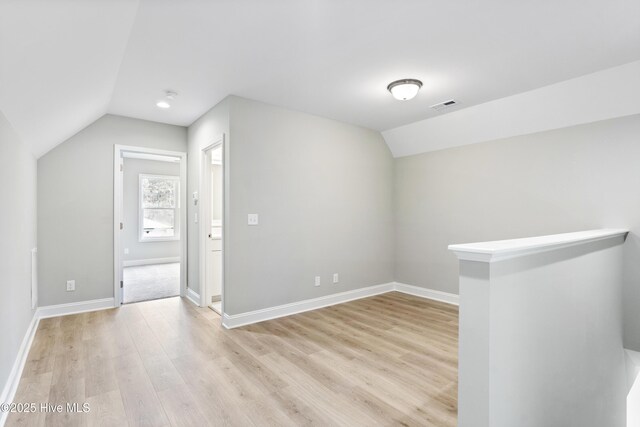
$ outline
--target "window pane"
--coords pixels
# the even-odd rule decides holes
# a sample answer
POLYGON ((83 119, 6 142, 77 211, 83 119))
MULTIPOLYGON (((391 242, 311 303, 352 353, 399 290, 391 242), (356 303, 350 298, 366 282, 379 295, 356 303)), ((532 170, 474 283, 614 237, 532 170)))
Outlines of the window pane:
POLYGON ((173 237, 175 234, 175 219, 174 215, 175 211, 171 209, 143 209, 143 232, 144 237, 173 237))
POLYGON ((177 187, 175 179, 157 178, 142 178, 142 191, 143 193, 142 208, 175 208, 177 197, 176 193, 177 187))

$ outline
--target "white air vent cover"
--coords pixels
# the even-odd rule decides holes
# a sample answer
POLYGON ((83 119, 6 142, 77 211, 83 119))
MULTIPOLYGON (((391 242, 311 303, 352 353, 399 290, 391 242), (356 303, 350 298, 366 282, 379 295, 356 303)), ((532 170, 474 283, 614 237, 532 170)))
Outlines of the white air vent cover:
POLYGON ((450 108, 459 104, 459 102, 453 99, 445 101, 429 106, 431 108, 437 111, 441 111, 450 108))

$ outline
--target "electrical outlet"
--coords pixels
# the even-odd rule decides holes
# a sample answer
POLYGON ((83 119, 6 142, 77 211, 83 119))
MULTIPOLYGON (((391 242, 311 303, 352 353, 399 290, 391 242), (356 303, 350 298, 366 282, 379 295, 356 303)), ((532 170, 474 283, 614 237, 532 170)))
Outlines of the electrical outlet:
POLYGON ((258 214, 248 214, 248 225, 253 226, 257 226, 259 223, 259 218, 258 214))
POLYGON ((66 291, 75 291, 75 280, 68 280, 66 284, 66 291))
POLYGON ((314 285, 317 287, 321 285, 321 280, 320 276, 315 276, 315 281, 314 285))
POLYGON ((339 275, 338 273, 334 273, 333 276, 333 283, 336 284, 339 282, 339 275))

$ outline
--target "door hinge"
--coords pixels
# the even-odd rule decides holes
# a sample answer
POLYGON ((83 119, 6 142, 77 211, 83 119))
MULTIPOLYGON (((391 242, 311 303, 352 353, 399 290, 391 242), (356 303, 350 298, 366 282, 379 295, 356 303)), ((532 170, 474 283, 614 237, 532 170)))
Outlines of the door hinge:
POLYGON ((123 224, 124 223, 120 222, 120 230, 123 230, 123 224))
POLYGON ((123 281, 120 281, 120 288, 123 288, 123 281))

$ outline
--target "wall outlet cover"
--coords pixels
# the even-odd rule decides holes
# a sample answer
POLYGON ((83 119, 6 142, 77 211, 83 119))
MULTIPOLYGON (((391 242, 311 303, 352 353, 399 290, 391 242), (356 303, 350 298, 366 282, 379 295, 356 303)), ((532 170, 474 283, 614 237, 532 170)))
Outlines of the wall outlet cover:
POLYGON ((66 284, 66 291, 75 291, 75 280, 68 280, 66 284))
POLYGON ((254 226, 259 224, 259 218, 258 214, 248 214, 248 218, 247 221, 248 225, 250 225, 254 226))

